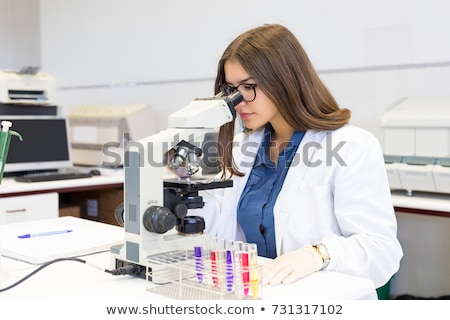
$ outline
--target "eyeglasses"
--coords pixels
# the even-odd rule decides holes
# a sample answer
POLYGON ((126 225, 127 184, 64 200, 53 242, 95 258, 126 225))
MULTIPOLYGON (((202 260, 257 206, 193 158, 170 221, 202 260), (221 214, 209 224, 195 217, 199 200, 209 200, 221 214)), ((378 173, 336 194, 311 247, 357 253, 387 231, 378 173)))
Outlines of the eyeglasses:
POLYGON ((221 91, 227 95, 229 95, 237 91, 239 91, 243 97, 243 101, 248 102, 252 102, 256 97, 256 88, 257 84, 242 83, 235 87, 225 83, 219 85, 219 87, 220 91, 221 91))

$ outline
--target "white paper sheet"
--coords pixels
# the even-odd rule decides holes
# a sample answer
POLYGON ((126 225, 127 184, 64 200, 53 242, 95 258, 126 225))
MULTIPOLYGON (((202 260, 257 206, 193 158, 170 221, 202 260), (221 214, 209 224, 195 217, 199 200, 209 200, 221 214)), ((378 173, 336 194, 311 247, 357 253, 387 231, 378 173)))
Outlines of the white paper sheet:
POLYGON ((122 227, 107 224, 80 218, 67 216, 58 218, 0 225, 1 247, 0 249, 1 255, 34 264, 41 264, 54 259, 61 258, 80 256, 109 250, 111 246, 122 243, 124 239, 124 232, 122 227), (71 232, 46 235, 27 238, 19 238, 20 235, 50 232, 61 230, 72 230, 71 232))

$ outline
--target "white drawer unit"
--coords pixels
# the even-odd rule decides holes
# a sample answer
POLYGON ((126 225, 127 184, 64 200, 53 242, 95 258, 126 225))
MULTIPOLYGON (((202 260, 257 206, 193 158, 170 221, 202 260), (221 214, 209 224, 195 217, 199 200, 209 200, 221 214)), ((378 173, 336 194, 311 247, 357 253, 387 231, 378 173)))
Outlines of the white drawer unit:
POLYGON ((38 194, 0 198, 0 224, 38 220, 58 217, 59 211, 59 202, 58 193, 54 192, 48 193, 38 194))

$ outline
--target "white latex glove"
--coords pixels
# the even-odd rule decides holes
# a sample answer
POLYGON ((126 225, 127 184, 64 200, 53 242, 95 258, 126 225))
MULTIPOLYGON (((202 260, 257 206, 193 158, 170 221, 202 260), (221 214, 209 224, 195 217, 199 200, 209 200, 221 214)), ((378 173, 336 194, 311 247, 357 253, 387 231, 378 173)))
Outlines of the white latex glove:
POLYGON ((321 256, 317 252, 311 245, 306 245, 298 249, 279 256, 274 260, 263 265, 262 272, 262 279, 264 284, 273 285, 277 285, 281 283, 286 284, 292 283, 312 273, 321 269, 323 265, 323 261, 321 256))

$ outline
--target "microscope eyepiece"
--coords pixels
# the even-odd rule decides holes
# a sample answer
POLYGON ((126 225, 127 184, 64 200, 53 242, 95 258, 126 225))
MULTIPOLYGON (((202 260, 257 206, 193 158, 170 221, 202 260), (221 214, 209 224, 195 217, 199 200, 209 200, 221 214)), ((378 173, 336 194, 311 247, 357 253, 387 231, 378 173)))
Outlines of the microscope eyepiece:
POLYGON ((243 101, 243 97, 241 93, 238 91, 235 92, 225 97, 224 100, 227 104, 233 116, 233 118, 236 118, 236 112, 235 108, 239 103, 243 101))

